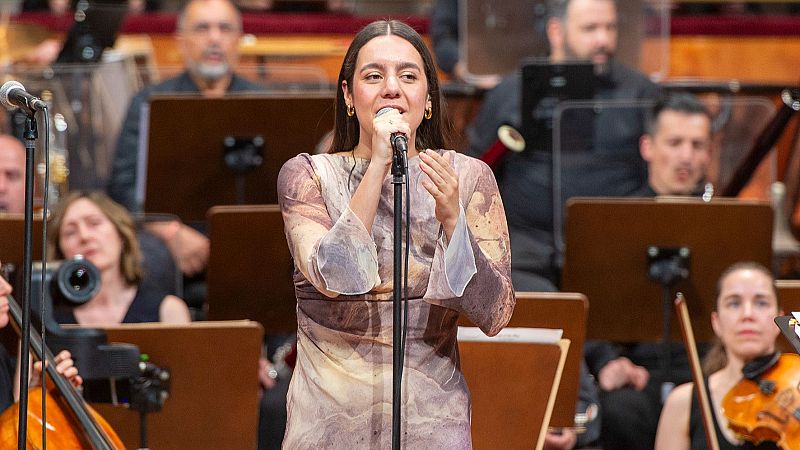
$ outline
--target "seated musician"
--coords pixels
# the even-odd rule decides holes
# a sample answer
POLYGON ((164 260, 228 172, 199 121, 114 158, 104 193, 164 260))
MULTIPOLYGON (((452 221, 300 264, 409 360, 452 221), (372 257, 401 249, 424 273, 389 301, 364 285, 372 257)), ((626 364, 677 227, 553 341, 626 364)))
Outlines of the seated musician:
MULTIPOLYGON (((4 411, 19 398, 19 378, 20 372, 16 367, 16 363, 1 344, 0 347, 0 412, 4 411)), ((83 383, 77 369, 74 365, 69 352, 65 350, 55 356, 57 372, 65 376, 76 388, 83 383)), ((0 276, 0 330, 9 324, 9 313, 8 297, 11 293, 12 289, 9 283, 0 276)), ((28 386, 34 386, 40 384, 42 369, 41 362, 35 362, 28 386)))
MULTIPOLYGON (((685 352, 677 343, 672 350, 670 374, 663 374, 660 365, 662 348, 660 343, 637 343, 619 349, 605 341, 588 341, 584 352, 590 371, 596 375, 600 389, 600 403, 603 416, 602 427, 602 439, 606 448, 652 449, 662 403, 661 386, 663 382, 683 383, 691 379, 685 352)), ((648 167, 648 181, 636 195, 646 197, 661 195, 680 196, 696 195, 700 192, 710 158, 711 128, 711 115, 700 101, 691 94, 677 92, 660 98, 653 107, 647 125, 647 130, 640 140, 640 152, 648 167)))
MULTIPOLYGON (((757 447, 737 439, 729 428, 721 406, 723 398, 743 377, 742 370, 749 361, 775 351, 775 343, 779 330, 773 321, 776 316, 782 314, 771 272, 760 264, 747 262, 731 265, 719 278, 717 290, 718 294, 711 320, 713 330, 718 339, 706 356, 703 365, 712 413, 714 418, 715 430, 721 449, 748 448, 777 448, 773 443, 763 443, 757 447)), ((706 440, 698 401, 692 382, 676 387, 666 400, 659 422, 655 449, 660 450, 685 449, 706 449, 706 440)))
POLYGON ((100 289, 96 296, 86 303, 67 311, 54 309, 55 320, 60 323, 76 323, 84 325, 104 325, 122 323, 149 322, 190 323, 189 309, 182 299, 168 294, 142 276, 141 255, 133 220, 126 210, 101 193, 71 192, 54 210, 48 225, 48 251, 51 259, 60 260, 82 255, 99 269, 101 278, 100 289))

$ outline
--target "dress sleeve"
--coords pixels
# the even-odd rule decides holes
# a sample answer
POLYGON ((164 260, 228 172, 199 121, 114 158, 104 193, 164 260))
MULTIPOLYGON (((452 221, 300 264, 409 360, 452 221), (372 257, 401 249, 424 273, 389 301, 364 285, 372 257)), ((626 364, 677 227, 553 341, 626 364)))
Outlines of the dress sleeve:
POLYGON ((282 167, 278 179, 278 198, 282 213, 287 241, 296 267, 313 286, 326 296, 335 297, 341 294, 352 295, 367 293, 380 283, 375 242, 358 217, 348 207, 334 223, 326 207, 320 182, 308 154, 301 154, 290 160, 282 167))
POLYGON ((511 262, 508 230, 503 206, 494 176, 486 164, 471 158, 459 156, 462 160, 458 179, 462 186, 461 193, 465 223, 464 233, 459 237, 459 225, 446 249, 442 240, 438 243, 434 254, 429 281, 425 296, 426 301, 460 311, 488 335, 495 335, 509 322, 515 303, 515 296, 510 277, 511 262), (456 256, 449 255, 451 249, 457 249, 456 256), (466 280, 464 288, 457 285, 466 280))

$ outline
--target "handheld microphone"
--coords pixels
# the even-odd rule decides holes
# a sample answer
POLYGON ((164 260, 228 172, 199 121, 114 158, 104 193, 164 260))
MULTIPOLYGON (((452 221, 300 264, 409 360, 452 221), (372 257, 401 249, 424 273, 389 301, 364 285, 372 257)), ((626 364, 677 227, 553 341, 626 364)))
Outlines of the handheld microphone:
POLYGON ((47 107, 47 103, 27 92, 22 84, 17 81, 12 80, 5 83, 0 88, 0 102, 10 110, 18 108, 23 108, 32 111, 44 111, 47 107))
MULTIPOLYGON (((406 152, 408 151, 408 140, 405 134, 401 133, 392 133, 390 137, 390 142, 392 146, 395 151, 406 152)), ((377 112, 376 117, 378 117, 394 109, 390 107, 384 107, 377 112)))

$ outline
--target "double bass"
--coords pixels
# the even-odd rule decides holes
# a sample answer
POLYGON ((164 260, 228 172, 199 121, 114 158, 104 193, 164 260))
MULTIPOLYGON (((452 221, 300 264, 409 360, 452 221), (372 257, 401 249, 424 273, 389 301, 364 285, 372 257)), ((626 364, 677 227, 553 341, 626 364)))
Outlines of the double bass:
MULTIPOLYGON (((43 399, 41 388, 34 388, 29 393, 29 406, 27 414, 28 423, 26 441, 27 449, 37 449, 42 447, 44 428, 46 442, 58 449, 79 449, 110 450, 125 449, 124 444, 106 421, 82 400, 80 395, 70 382, 57 372, 54 357, 48 348, 42 345, 41 339, 33 330, 30 334, 31 342, 31 351, 38 360, 45 362, 43 371, 48 375, 51 381, 43 399), (43 400, 47 405, 47 415, 43 419, 39 414, 43 400)), ((0 448, 16 448, 18 440, 18 404, 14 404, 0 415, 0 448)), ((9 316, 18 331, 22 320, 21 308, 9 294, 9 316)))

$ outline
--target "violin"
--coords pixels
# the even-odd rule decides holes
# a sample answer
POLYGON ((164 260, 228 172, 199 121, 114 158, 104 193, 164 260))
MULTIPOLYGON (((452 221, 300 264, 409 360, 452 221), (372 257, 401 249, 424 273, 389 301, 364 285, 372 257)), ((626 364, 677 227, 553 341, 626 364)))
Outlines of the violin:
POLYGON ((775 353, 748 364, 743 370, 744 378, 731 389, 722 400, 722 409, 731 429, 742 439, 758 444, 765 441, 775 442, 782 449, 800 449, 800 389, 800 355, 775 353))
MULTIPOLYGON (((48 348, 43 346, 41 338, 31 331, 31 350, 37 359, 46 363, 43 370, 51 379, 50 388, 45 394, 48 415, 44 418, 40 417, 42 396, 40 387, 32 389, 29 393, 27 445, 28 449, 37 449, 42 447, 42 424, 46 422, 46 442, 59 449, 81 449, 108 450, 125 449, 124 444, 106 421, 82 400, 80 395, 70 382, 57 372, 54 357, 48 348)), ((14 404, 0 415, 0 448, 16 448, 18 440, 18 428, 19 404, 14 404)), ((9 314, 14 325, 19 331, 22 320, 21 308, 12 297, 8 296, 9 314)))

